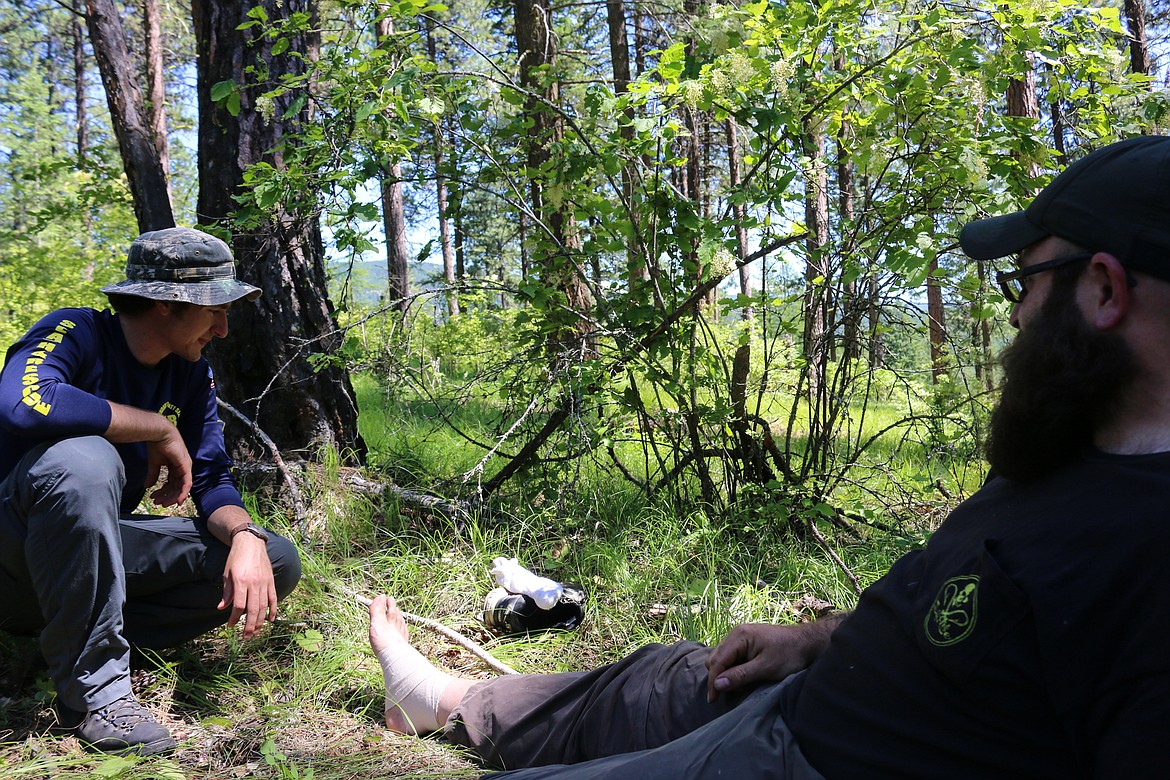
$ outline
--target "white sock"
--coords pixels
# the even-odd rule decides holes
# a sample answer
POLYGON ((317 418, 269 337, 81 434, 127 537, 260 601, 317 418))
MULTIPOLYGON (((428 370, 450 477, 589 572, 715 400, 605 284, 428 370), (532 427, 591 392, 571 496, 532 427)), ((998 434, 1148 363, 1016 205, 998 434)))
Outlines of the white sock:
POLYGON ((511 593, 524 594, 533 598, 541 609, 547 610, 552 608, 559 600, 563 592, 563 586, 556 581, 537 575, 519 564, 516 558, 495 557, 492 572, 498 585, 511 593))
POLYGON ((402 712, 414 734, 424 735, 437 730, 443 725, 437 721, 441 695, 453 678, 435 667, 406 641, 393 641, 378 653, 377 657, 382 667, 386 688, 385 707, 387 714, 396 708, 402 712))

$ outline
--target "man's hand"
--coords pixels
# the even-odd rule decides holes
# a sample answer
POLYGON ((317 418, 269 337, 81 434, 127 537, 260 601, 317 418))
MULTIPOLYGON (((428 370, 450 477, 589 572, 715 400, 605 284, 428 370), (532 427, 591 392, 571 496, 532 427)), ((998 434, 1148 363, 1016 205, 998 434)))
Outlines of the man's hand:
POLYGON ((233 626, 243 614, 245 618, 242 635, 246 641, 257 635, 265 622, 274 620, 277 614, 277 597, 271 563, 267 553, 265 542, 249 533, 236 533, 225 567, 224 576, 223 598, 216 608, 221 609, 232 608, 227 622, 233 626))
POLYGON ((272 622, 277 616, 278 601, 272 567, 264 541, 245 531, 232 536, 231 532, 248 524, 251 518, 243 508, 229 504, 216 510, 208 519, 209 528, 216 537, 230 546, 223 577, 223 595, 217 609, 232 609, 227 622, 233 626, 241 616, 245 617, 242 635, 246 641, 257 635, 266 621, 272 622))
POLYGON ((779 681, 807 667, 828 644, 829 637, 844 616, 843 614, 808 623, 793 625, 745 624, 736 627, 709 655, 706 664, 708 668, 708 700, 713 701, 722 692, 742 689, 763 682, 779 681))
POLYGON ((184 442, 176 429, 171 425, 174 433, 156 441, 147 441, 147 472, 145 487, 149 488, 157 482, 162 468, 166 466, 167 474, 165 482, 151 494, 151 501, 162 507, 180 505, 188 497, 192 484, 192 461, 184 442))
POLYGON ((163 485, 151 494, 151 499, 160 506, 172 506, 180 504, 188 497, 192 484, 192 460, 186 446, 176 426, 160 414, 110 402, 111 420, 104 437, 114 443, 144 442, 147 448, 147 473, 144 487, 149 488, 156 483, 163 467, 167 468, 167 477, 163 485))

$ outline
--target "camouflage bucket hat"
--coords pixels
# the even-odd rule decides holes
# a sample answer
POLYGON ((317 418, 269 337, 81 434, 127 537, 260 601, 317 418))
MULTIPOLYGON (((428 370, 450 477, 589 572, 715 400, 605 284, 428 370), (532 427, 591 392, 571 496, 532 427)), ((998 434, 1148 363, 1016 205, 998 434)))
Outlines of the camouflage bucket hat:
POLYGON ((102 293, 128 295, 163 301, 179 301, 206 306, 219 306, 241 299, 254 300, 262 294, 260 289, 237 280, 231 251, 222 240, 195 229, 177 227, 143 233, 133 242, 129 250, 124 281, 100 289, 102 293))

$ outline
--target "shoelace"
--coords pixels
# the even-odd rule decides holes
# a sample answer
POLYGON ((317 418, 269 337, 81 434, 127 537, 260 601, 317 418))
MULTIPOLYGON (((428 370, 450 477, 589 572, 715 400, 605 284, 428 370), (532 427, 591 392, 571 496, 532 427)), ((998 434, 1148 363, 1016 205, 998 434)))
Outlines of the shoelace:
POLYGON ((128 731, 140 724, 146 722, 152 722, 154 718, 137 702, 120 700, 98 710, 95 714, 115 727, 128 731))

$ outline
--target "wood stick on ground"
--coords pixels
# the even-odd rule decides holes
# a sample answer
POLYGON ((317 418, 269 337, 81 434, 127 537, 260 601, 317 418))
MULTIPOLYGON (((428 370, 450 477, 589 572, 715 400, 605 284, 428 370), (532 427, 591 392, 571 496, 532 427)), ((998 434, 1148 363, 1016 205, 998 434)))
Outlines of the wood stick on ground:
MULTIPOLYGON (((498 660, 479 644, 437 621, 400 610, 403 617, 407 622, 427 629, 440 635, 459 645, 470 652, 494 670, 504 675, 519 674, 516 670, 498 660)), ((327 587, 334 587, 343 591, 360 603, 368 607, 374 600, 353 591, 338 583, 327 583, 321 582, 327 587)))

